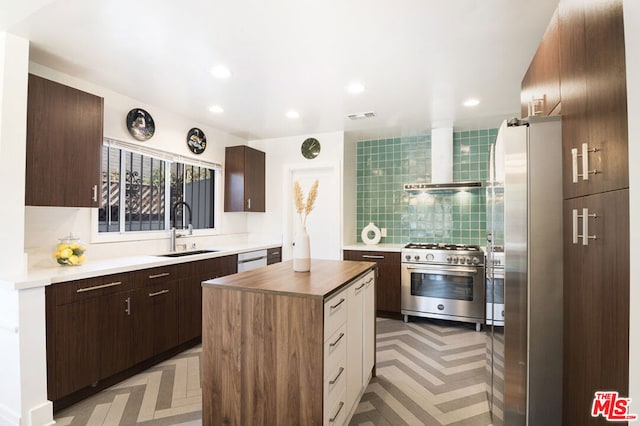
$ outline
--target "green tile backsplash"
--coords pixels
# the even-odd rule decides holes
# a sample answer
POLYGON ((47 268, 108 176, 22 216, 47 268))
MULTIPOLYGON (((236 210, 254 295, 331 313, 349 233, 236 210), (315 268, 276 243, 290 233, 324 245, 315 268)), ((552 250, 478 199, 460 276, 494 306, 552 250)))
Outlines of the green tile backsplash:
MULTIPOLYGON (((461 192, 437 192, 414 194, 403 191, 403 183, 431 182, 431 135, 424 135, 374 140, 365 140, 357 142, 357 212, 356 223, 359 242, 361 229, 371 221, 380 228, 387 228, 387 237, 382 238, 381 243, 431 242, 460 243, 484 245, 486 236, 486 193, 484 188, 461 192)), ((488 175, 490 146, 497 134, 497 129, 483 129, 453 133, 453 181, 479 180, 485 183, 488 175)))

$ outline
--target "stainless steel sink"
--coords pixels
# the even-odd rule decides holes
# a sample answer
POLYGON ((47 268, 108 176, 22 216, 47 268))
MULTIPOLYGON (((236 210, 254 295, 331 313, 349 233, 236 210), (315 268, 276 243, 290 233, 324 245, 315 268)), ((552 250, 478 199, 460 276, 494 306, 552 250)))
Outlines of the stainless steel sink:
POLYGON ((157 256, 164 257, 180 257, 193 255, 209 253, 217 252, 219 250, 213 250, 203 249, 201 250, 194 250, 190 251, 176 252, 159 255, 157 256))

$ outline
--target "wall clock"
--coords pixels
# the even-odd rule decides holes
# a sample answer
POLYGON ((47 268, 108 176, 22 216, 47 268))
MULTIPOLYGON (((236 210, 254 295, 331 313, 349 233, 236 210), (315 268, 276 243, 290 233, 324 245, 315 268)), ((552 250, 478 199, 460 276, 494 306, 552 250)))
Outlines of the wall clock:
POLYGON ((201 129, 197 128, 193 128, 189 130, 187 137, 187 144, 190 150, 195 154, 201 154, 206 148, 206 137, 204 133, 201 129))
POLYGON ((150 114, 143 109, 136 108, 129 111, 126 118, 127 127, 131 135, 136 139, 140 141, 145 141, 151 138, 155 131, 155 125, 153 119, 150 114))
POLYGON ((308 159, 314 159, 320 154, 321 148, 320 142, 314 138, 308 138, 302 143, 301 148, 301 152, 304 157, 308 159))

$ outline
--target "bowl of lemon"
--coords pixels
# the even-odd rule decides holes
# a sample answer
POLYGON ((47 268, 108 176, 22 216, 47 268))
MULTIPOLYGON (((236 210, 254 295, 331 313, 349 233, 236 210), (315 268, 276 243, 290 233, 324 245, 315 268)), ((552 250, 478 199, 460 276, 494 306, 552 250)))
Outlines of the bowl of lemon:
POLYGON ((86 245, 80 241, 80 239, 70 234, 68 236, 59 239, 59 243, 56 247, 54 254, 54 257, 59 265, 64 266, 78 266, 83 264, 85 260, 86 249, 86 245))

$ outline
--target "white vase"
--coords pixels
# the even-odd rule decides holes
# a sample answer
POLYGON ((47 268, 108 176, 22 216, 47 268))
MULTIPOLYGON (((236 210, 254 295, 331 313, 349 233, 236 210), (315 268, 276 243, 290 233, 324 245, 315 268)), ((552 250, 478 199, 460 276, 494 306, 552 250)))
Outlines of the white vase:
POLYGON ((310 245, 309 236, 304 225, 299 225, 294 236, 293 257, 293 267, 295 272, 306 272, 310 271, 310 245))

